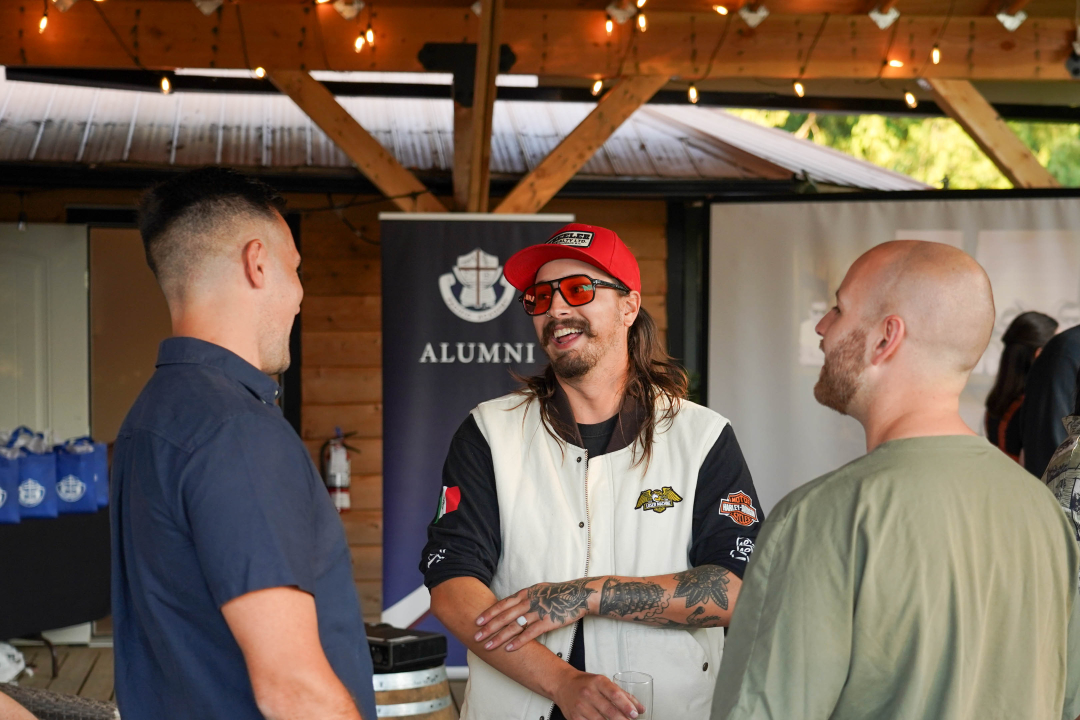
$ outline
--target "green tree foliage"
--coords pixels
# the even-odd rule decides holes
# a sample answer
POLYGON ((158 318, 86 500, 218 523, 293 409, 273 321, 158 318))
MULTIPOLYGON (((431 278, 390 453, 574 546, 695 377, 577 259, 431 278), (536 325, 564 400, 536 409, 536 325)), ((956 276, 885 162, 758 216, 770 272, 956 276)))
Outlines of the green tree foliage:
MULTIPOLYGON (((949 118, 912 118, 875 115, 848 116, 763 110, 731 110, 734 115, 766 126, 780 128, 799 136, 842 151, 879 166, 905 174, 934 186, 958 189, 993 188, 1010 188, 1011 184, 956 122, 949 118)), ((1009 122, 1010 126, 1063 186, 1080 188, 1080 124, 1009 122)))

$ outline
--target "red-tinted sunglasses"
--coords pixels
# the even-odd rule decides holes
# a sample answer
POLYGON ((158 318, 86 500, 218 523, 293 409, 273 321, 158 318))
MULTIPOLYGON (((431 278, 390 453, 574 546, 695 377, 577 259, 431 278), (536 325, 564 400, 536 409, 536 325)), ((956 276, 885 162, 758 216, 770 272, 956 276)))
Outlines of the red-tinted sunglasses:
POLYGON ((619 283, 614 283, 591 278, 586 275, 573 275, 562 278, 533 284, 526 289, 519 298, 527 314, 534 316, 544 314, 549 310, 556 290, 561 293, 567 304, 571 306, 585 305, 594 300, 597 288, 612 288, 628 294, 630 289, 619 283))

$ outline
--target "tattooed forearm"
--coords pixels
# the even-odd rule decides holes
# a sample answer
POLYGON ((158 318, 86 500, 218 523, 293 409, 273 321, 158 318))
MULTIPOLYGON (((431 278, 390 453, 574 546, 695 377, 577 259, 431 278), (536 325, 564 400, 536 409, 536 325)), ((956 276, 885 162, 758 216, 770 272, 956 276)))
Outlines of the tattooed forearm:
POLYGON ((541 619, 549 617, 556 622, 565 624, 569 620, 578 618, 586 614, 588 598, 597 591, 586 586, 597 578, 582 578, 573 581, 557 583, 544 583, 531 587, 527 592, 530 603, 530 611, 538 614, 541 619))
MULTIPOLYGON (((654 626, 669 629, 692 629, 708 627, 715 627, 722 624, 722 617, 715 615, 704 616, 705 609, 699 606, 689 615, 683 621, 677 621, 665 618, 661 618, 647 621, 654 626)), ((635 621, 642 622, 643 620, 635 618, 635 621)))
POLYGON ((687 608, 697 605, 703 605, 710 601, 724 610, 728 610, 728 598, 729 570, 713 565, 704 565, 684 572, 678 573, 673 576, 677 583, 673 598, 685 598, 687 608))
POLYGON ((660 585, 654 582, 622 581, 614 577, 608 577, 604 582, 599 600, 599 615, 604 616, 622 618, 633 617, 638 620, 648 619, 661 614, 669 604, 666 590, 660 585))

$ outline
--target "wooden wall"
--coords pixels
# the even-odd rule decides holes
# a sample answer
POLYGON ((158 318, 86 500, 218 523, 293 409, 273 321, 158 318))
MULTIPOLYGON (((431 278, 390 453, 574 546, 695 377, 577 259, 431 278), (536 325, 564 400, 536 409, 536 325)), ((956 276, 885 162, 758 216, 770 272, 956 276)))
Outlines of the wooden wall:
MULTIPOLYGON (((369 242, 359 239, 335 211, 326 211, 326 195, 288 195, 290 209, 303 212, 301 235, 305 297, 302 307, 302 437, 315 458, 323 441, 333 434, 335 426, 358 433, 349 443, 360 451, 352 456, 351 511, 342 516, 354 564, 354 577, 367 621, 377 621, 381 611, 382 545, 382 441, 381 313, 379 247, 378 212, 395 208, 374 198, 351 199, 358 204, 341 213, 369 242)), ((541 212, 574 213, 578 221, 608 227, 616 231, 636 254, 641 268, 644 302, 663 331, 667 326, 666 295, 666 207, 664 201, 556 200, 541 212)), ((30 193, 24 203, 31 222, 64 222, 66 204, 132 206, 139 193, 127 191, 61 190, 30 193)), ((0 192, 0 222, 15 222, 20 204, 15 193, 0 192)), ((352 198, 334 196, 335 204, 352 198)), ((435 497, 429 501, 434 512, 435 497)))

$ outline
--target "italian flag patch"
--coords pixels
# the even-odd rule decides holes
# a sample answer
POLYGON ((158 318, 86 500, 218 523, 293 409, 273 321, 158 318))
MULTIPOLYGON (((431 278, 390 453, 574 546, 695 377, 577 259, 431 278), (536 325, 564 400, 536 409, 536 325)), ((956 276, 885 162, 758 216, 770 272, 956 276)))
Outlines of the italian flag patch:
POLYGON ((460 503, 460 488, 456 486, 452 487, 443 486, 436 519, 436 522, 447 514, 456 510, 460 503))

